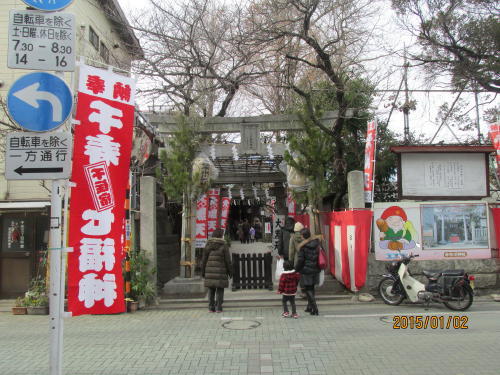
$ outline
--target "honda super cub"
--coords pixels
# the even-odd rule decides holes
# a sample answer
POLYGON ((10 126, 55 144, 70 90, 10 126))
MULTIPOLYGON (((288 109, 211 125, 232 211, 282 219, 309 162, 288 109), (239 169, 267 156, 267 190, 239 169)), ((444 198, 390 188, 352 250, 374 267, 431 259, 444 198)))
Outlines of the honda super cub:
POLYGON ((473 291, 469 282, 474 280, 474 276, 470 276, 462 270, 446 270, 444 271, 424 270, 423 273, 428 279, 427 284, 423 284, 411 276, 408 270, 408 265, 413 258, 418 257, 418 255, 401 256, 400 260, 388 263, 385 267, 389 273, 384 275, 378 286, 379 293, 385 303, 391 305, 398 305, 406 298, 415 303, 423 302, 428 306, 431 301, 443 303, 451 310, 464 311, 468 309, 473 303, 473 291))

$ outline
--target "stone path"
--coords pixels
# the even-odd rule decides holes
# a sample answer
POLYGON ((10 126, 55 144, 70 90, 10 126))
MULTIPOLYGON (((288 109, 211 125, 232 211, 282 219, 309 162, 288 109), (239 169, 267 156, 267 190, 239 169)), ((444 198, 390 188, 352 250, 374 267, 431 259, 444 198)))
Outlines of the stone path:
MULTIPOLYGON (((64 338, 64 375, 252 375, 270 374, 279 375, 419 375, 423 374, 454 375, 498 375, 500 366, 498 348, 500 344, 500 311, 493 301, 481 311, 479 304, 466 314, 469 328, 465 330, 451 329, 393 329, 392 318, 399 314, 413 315, 425 313, 422 307, 387 307, 379 305, 343 306, 320 306, 322 315, 315 317, 305 315, 298 319, 282 319, 280 308, 227 309, 223 314, 213 314, 199 310, 148 310, 130 314, 74 317, 66 320, 64 338)), ((0 374, 5 375, 29 375, 48 374, 48 317, 22 316, 0 313, 0 374)), ((439 306, 426 313, 438 315, 451 314, 439 306)))

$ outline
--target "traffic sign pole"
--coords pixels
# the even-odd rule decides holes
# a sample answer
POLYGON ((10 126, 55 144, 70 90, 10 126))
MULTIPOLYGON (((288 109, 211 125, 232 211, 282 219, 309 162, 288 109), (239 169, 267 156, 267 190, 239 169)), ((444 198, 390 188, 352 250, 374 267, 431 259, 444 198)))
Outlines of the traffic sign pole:
MULTIPOLYGON (((9 18, 7 67, 17 69, 44 70, 56 70, 59 77, 44 72, 27 74, 14 82, 9 91, 7 98, 7 108, 13 121, 26 131, 45 132, 63 125, 71 114, 73 99, 71 91, 64 81, 63 71, 74 72, 75 58, 75 15, 56 12, 71 4, 74 0, 53 0, 46 2, 39 0, 22 0, 28 5, 45 12, 26 10, 11 10, 9 18), (51 32, 56 37, 49 41, 47 37, 51 32), (29 29, 29 35, 22 33, 23 29, 29 29)), ((10 169, 20 176, 27 173, 31 178, 25 176, 23 179, 44 178, 36 174, 53 173, 57 174, 52 181, 51 196, 51 210, 49 240, 50 276, 49 297, 50 321, 50 354, 49 363, 50 375, 63 375, 63 330, 65 283, 65 262, 67 249, 63 247, 62 230, 62 201, 61 190, 65 188, 65 202, 67 207, 68 180, 64 185, 64 165, 52 165, 52 145, 46 146, 41 142, 43 135, 31 137, 26 136, 20 144, 10 138, 7 141, 12 151, 11 156, 25 164, 10 169), (36 139, 36 146, 28 146, 27 141, 31 142, 32 138, 36 139), (44 155, 38 161, 40 154, 44 155), (43 163, 35 165, 39 161, 43 163)), ((57 162, 64 161, 63 155, 69 152, 60 146, 55 155, 57 162)), ((7 179, 21 179, 17 176, 5 174, 7 179)))
POLYGON ((62 310, 61 308, 64 304, 64 289, 61 282, 62 274, 61 260, 64 252, 62 248, 61 227, 61 221, 62 201, 61 192, 63 184, 63 180, 53 180, 51 191, 51 208, 49 244, 50 270, 49 310, 50 314, 50 365, 50 375, 62 375, 62 351, 63 331, 62 310))

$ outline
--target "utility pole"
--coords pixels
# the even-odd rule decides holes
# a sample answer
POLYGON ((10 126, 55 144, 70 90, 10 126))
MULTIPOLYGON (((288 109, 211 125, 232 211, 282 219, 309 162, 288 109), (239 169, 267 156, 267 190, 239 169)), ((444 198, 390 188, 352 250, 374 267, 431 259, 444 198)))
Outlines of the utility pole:
POLYGON ((477 128, 478 140, 478 144, 481 144, 481 138, 480 121, 479 106, 478 97, 478 93, 476 90, 474 93, 475 100, 476 116, 477 128))
POLYGON ((409 64, 407 61, 406 57, 406 53, 405 52, 404 63, 404 75, 405 97, 405 102, 402 108, 402 111, 404 115, 404 139, 405 143, 409 143, 409 118, 410 104, 409 100, 408 79, 408 68, 409 64))

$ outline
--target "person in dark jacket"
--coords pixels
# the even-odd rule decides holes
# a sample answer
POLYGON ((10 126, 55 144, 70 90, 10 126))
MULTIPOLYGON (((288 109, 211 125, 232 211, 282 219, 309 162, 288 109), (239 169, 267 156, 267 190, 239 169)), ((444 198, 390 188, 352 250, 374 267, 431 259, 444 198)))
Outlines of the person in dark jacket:
POLYGON ((293 235, 294 231, 295 220, 291 217, 287 217, 285 220, 285 224, 283 228, 281 228, 280 235, 278 243, 278 252, 279 256, 283 258, 285 261, 289 259, 289 249, 290 239, 293 235))
POLYGON ((204 284, 209 290, 209 312, 217 312, 221 314, 224 295, 224 289, 229 286, 228 278, 232 278, 232 266, 228 247, 223 237, 223 230, 218 228, 213 231, 212 237, 208 241, 203 252, 201 272, 202 270, 202 275, 205 279, 204 284))
POLYGON ((243 235, 243 243, 249 243, 249 236, 250 225, 247 219, 245 219, 242 225, 243 235))
POLYGON ((255 240, 258 242, 262 237, 262 226, 259 219, 257 218, 256 218, 254 223, 255 235, 255 240))
POLYGON ((318 315, 318 309, 315 298, 315 285, 319 285, 319 276, 320 270, 318 266, 318 261, 320 240, 320 236, 311 236, 310 230, 307 228, 301 229, 301 234, 304 239, 304 241, 300 243, 297 263, 295 266, 295 270, 301 273, 301 285, 305 290, 308 302, 305 312, 310 312, 311 315, 318 315))

